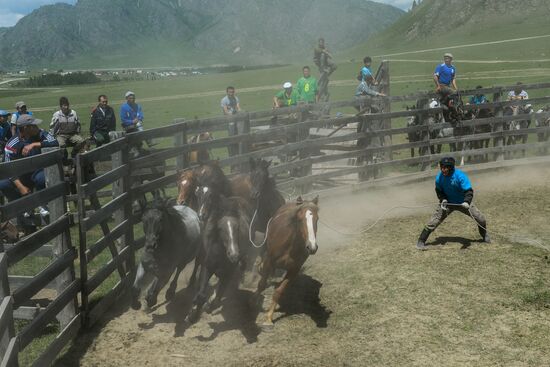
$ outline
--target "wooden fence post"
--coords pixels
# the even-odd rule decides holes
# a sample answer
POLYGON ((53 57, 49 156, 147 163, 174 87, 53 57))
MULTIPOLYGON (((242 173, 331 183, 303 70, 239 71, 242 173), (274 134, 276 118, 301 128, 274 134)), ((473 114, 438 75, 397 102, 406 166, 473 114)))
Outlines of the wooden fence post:
MULTIPOLYGON (((118 253, 127 246, 130 246, 131 255, 128 258, 126 262, 126 272, 130 271, 132 274, 135 269, 135 253, 132 218, 132 194, 130 197, 121 209, 114 212, 115 227, 127 219, 129 224, 125 233, 119 240, 118 249, 118 253)), ((113 200, 126 192, 131 192, 131 172, 127 172, 129 173, 113 183, 113 200)), ((112 156, 113 170, 129 163, 129 147, 127 147, 111 155, 112 156)), ((125 277, 121 274, 121 278, 125 277)))
MULTIPOLYGON (((7 353, 10 348, 10 343, 15 336, 15 332, 13 314, 13 300, 10 295, 10 291, 7 268, 8 268, 7 257, 5 253, 1 252, 0 255, 0 334, 0 362, 1 364, 6 356, 7 358, 7 353)), ((17 365, 17 357, 15 356, 15 365, 17 365)), ((4 251, 2 244, 1 250, 4 251)))
POLYGON ((79 244, 80 275, 81 287, 81 322, 84 327, 88 324, 89 307, 88 304, 88 292, 87 285, 88 281, 87 264, 87 258, 86 254, 87 246, 87 239, 86 230, 84 224, 84 220, 86 217, 86 196, 81 188, 85 183, 83 168, 84 163, 80 154, 79 153, 76 157, 77 194, 78 218, 79 244))
MULTIPOLYGON (((378 79, 379 86, 379 92, 389 96, 391 91, 390 90, 390 66, 389 61, 383 60, 380 66, 379 71, 380 75, 377 75, 378 79)), ((380 112, 385 113, 391 113, 391 101, 388 99, 384 99, 382 103, 382 107, 380 112)), ((384 146, 388 146, 392 145, 392 135, 387 135, 382 137, 384 146)), ((391 129, 392 123, 392 118, 388 118, 384 120, 382 125, 384 129, 391 129)), ((393 151, 386 152, 386 157, 389 161, 393 159, 393 151)))
MULTIPOLYGON (((247 134, 247 136, 250 132, 250 113, 247 112, 242 123, 240 124, 243 126, 239 126, 238 127, 239 123, 237 123, 238 129, 238 134, 247 134)), ((241 155, 245 154, 249 152, 249 145, 248 141, 244 141, 239 143, 239 155, 241 155)), ((248 162, 243 162, 242 164, 241 162, 240 172, 247 172, 249 171, 248 162)))
MULTIPOLYGON (((504 136, 503 136, 493 138, 493 146, 496 147, 504 148, 504 144, 505 140, 504 136)), ((494 161, 500 161, 504 160, 504 154, 502 149, 494 154, 494 161)), ((494 123, 492 130, 494 132, 503 132, 503 127, 504 123, 494 123)), ((495 117, 499 118, 503 117, 503 110, 502 106, 495 106, 495 117)), ((499 93, 494 93, 493 98, 493 102, 501 102, 501 92, 497 92, 499 93)))
MULTIPOLYGON (((71 243, 70 232, 67 230, 55 238, 52 243, 52 250, 54 260, 63 256, 67 251, 73 247, 71 243)), ((53 186, 64 181, 64 176, 62 163, 58 162, 55 166, 46 167, 44 170, 46 181, 46 186, 53 186)), ((49 204, 50 222, 57 220, 66 214, 67 207, 66 194, 53 200, 49 204)), ((63 330, 77 314, 78 301, 75 294, 73 301, 68 303, 64 308, 57 316, 63 330)), ((74 266, 70 266, 56 278, 56 286, 58 295, 62 293, 75 279, 74 266)), ((46 151, 49 149, 42 149, 46 151)))
MULTIPOLYGON (((420 156, 430 155, 430 134, 429 117, 428 113, 424 112, 419 115, 420 123, 424 128, 421 132, 422 136, 422 140, 425 144, 420 147, 419 152, 420 156)), ((422 162, 420 169, 422 172, 430 169, 431 164, 428 160, 428 162, 422 162)), ((425 109, 429 108, 429 100, 427 99, 424 104, 420 108, 425 109)))
MULTIPOLYGON (((174 147, 182 147, 187 144, 187 124, 186 126, 182 131, 175 134, 174 137, 174 147)), ((176 171, 180 171, 188 167, 189 163, 188 160, 189 154, 185 153, 180 156, 176 157, 176 171)), ((180 121, 174 123, 180 123, 180 121)))

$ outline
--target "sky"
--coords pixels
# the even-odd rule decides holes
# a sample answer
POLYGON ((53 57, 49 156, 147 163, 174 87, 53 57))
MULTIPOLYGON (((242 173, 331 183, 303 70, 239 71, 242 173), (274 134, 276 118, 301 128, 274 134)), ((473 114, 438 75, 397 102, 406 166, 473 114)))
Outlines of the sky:
MULTIPOLYGON (((51 4, 61 2, 72 4, 76 3, 76 0, 0 0, 0 27, 9 27, 15 25, 19 19, 33 11, 35 9, 43 5, 51 4)), ((405 10, 409 9, 412 3, 412 0, 373 0, 382 3, 386 3, 405 10)))

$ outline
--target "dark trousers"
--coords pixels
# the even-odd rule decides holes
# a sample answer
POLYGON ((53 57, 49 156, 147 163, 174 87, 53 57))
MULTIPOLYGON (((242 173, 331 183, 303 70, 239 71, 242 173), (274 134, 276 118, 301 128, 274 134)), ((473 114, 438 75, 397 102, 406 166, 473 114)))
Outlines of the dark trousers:
MULTIPOLYGON (((31 189, 41 190, 45 188, 45 177, 43 169, 39 169, 30 174, 26 174, 20 177, 19 178, 23 184, 31 189)), ((7 179, 2 179, 4 180, 0 180, 0 190, 5 197, 10 201, 16 200, 22 196, 19 191, 11 180, 7 179)))

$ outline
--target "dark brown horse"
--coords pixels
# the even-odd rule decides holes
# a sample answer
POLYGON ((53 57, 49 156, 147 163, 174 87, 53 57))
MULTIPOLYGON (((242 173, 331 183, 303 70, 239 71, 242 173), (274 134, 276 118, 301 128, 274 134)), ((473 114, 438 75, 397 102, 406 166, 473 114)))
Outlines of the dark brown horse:
POLYGON ((261 294, 266 287, 268 279, 276 268, 287 270, 284 278, 273 294, 271 305, 267 313, 266 325, 272 325, 275 308, 288 285, 298 274, 303 264, 309 256, 315 254, 318 248, 316 239, 318 216, 318 196, 311 201, 305 201, 299 196, 295 202, 288 203, 278 209, 269 225, 266 244, 267 250, 262 263, 261 276, 257 289, 252 300, 255 304, 259 299, 261 294))
POLYGON ((1 222, 0 225, 0 243, 14 243, 18 241, 19 237, 19 233, 16 226, 9 221, 5 221, 7 222, 1 222))

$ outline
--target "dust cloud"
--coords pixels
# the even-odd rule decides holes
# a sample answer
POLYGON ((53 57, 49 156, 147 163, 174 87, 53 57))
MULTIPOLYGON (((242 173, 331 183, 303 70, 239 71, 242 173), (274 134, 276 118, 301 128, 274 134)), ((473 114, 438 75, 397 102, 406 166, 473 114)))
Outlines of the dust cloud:
MULTIPOLYGON (((318 231, 318 239, 320 247, 324 248, 344 246, 383 216, 383 219, 401 217, 410 215, 425 214, 426 222, 437 204, 437 199, 434 189, 434 182, 436 171, 433 171, 433 177, 423 182, 392 186, 381 188, 374 188, 366 191, 341 196, 337 194, 333 196, 327 195, 321 195, 318 231), (417 207, 408 209, 402 208, 395 208, 400 206, 417 207)), ((520 167, 509 169, 498 169, 488 172, 473 172, 467 173, 474 189, 474 200, 490 193, 522 189, 528 190, 532 186, 550 185, 550 168, 547 164, 541 167, 520 167)), ((425 223, 422 219, 418 224, 419 233, 425 223)), ((395 230, 399 230, 397 222, 395 230)))

